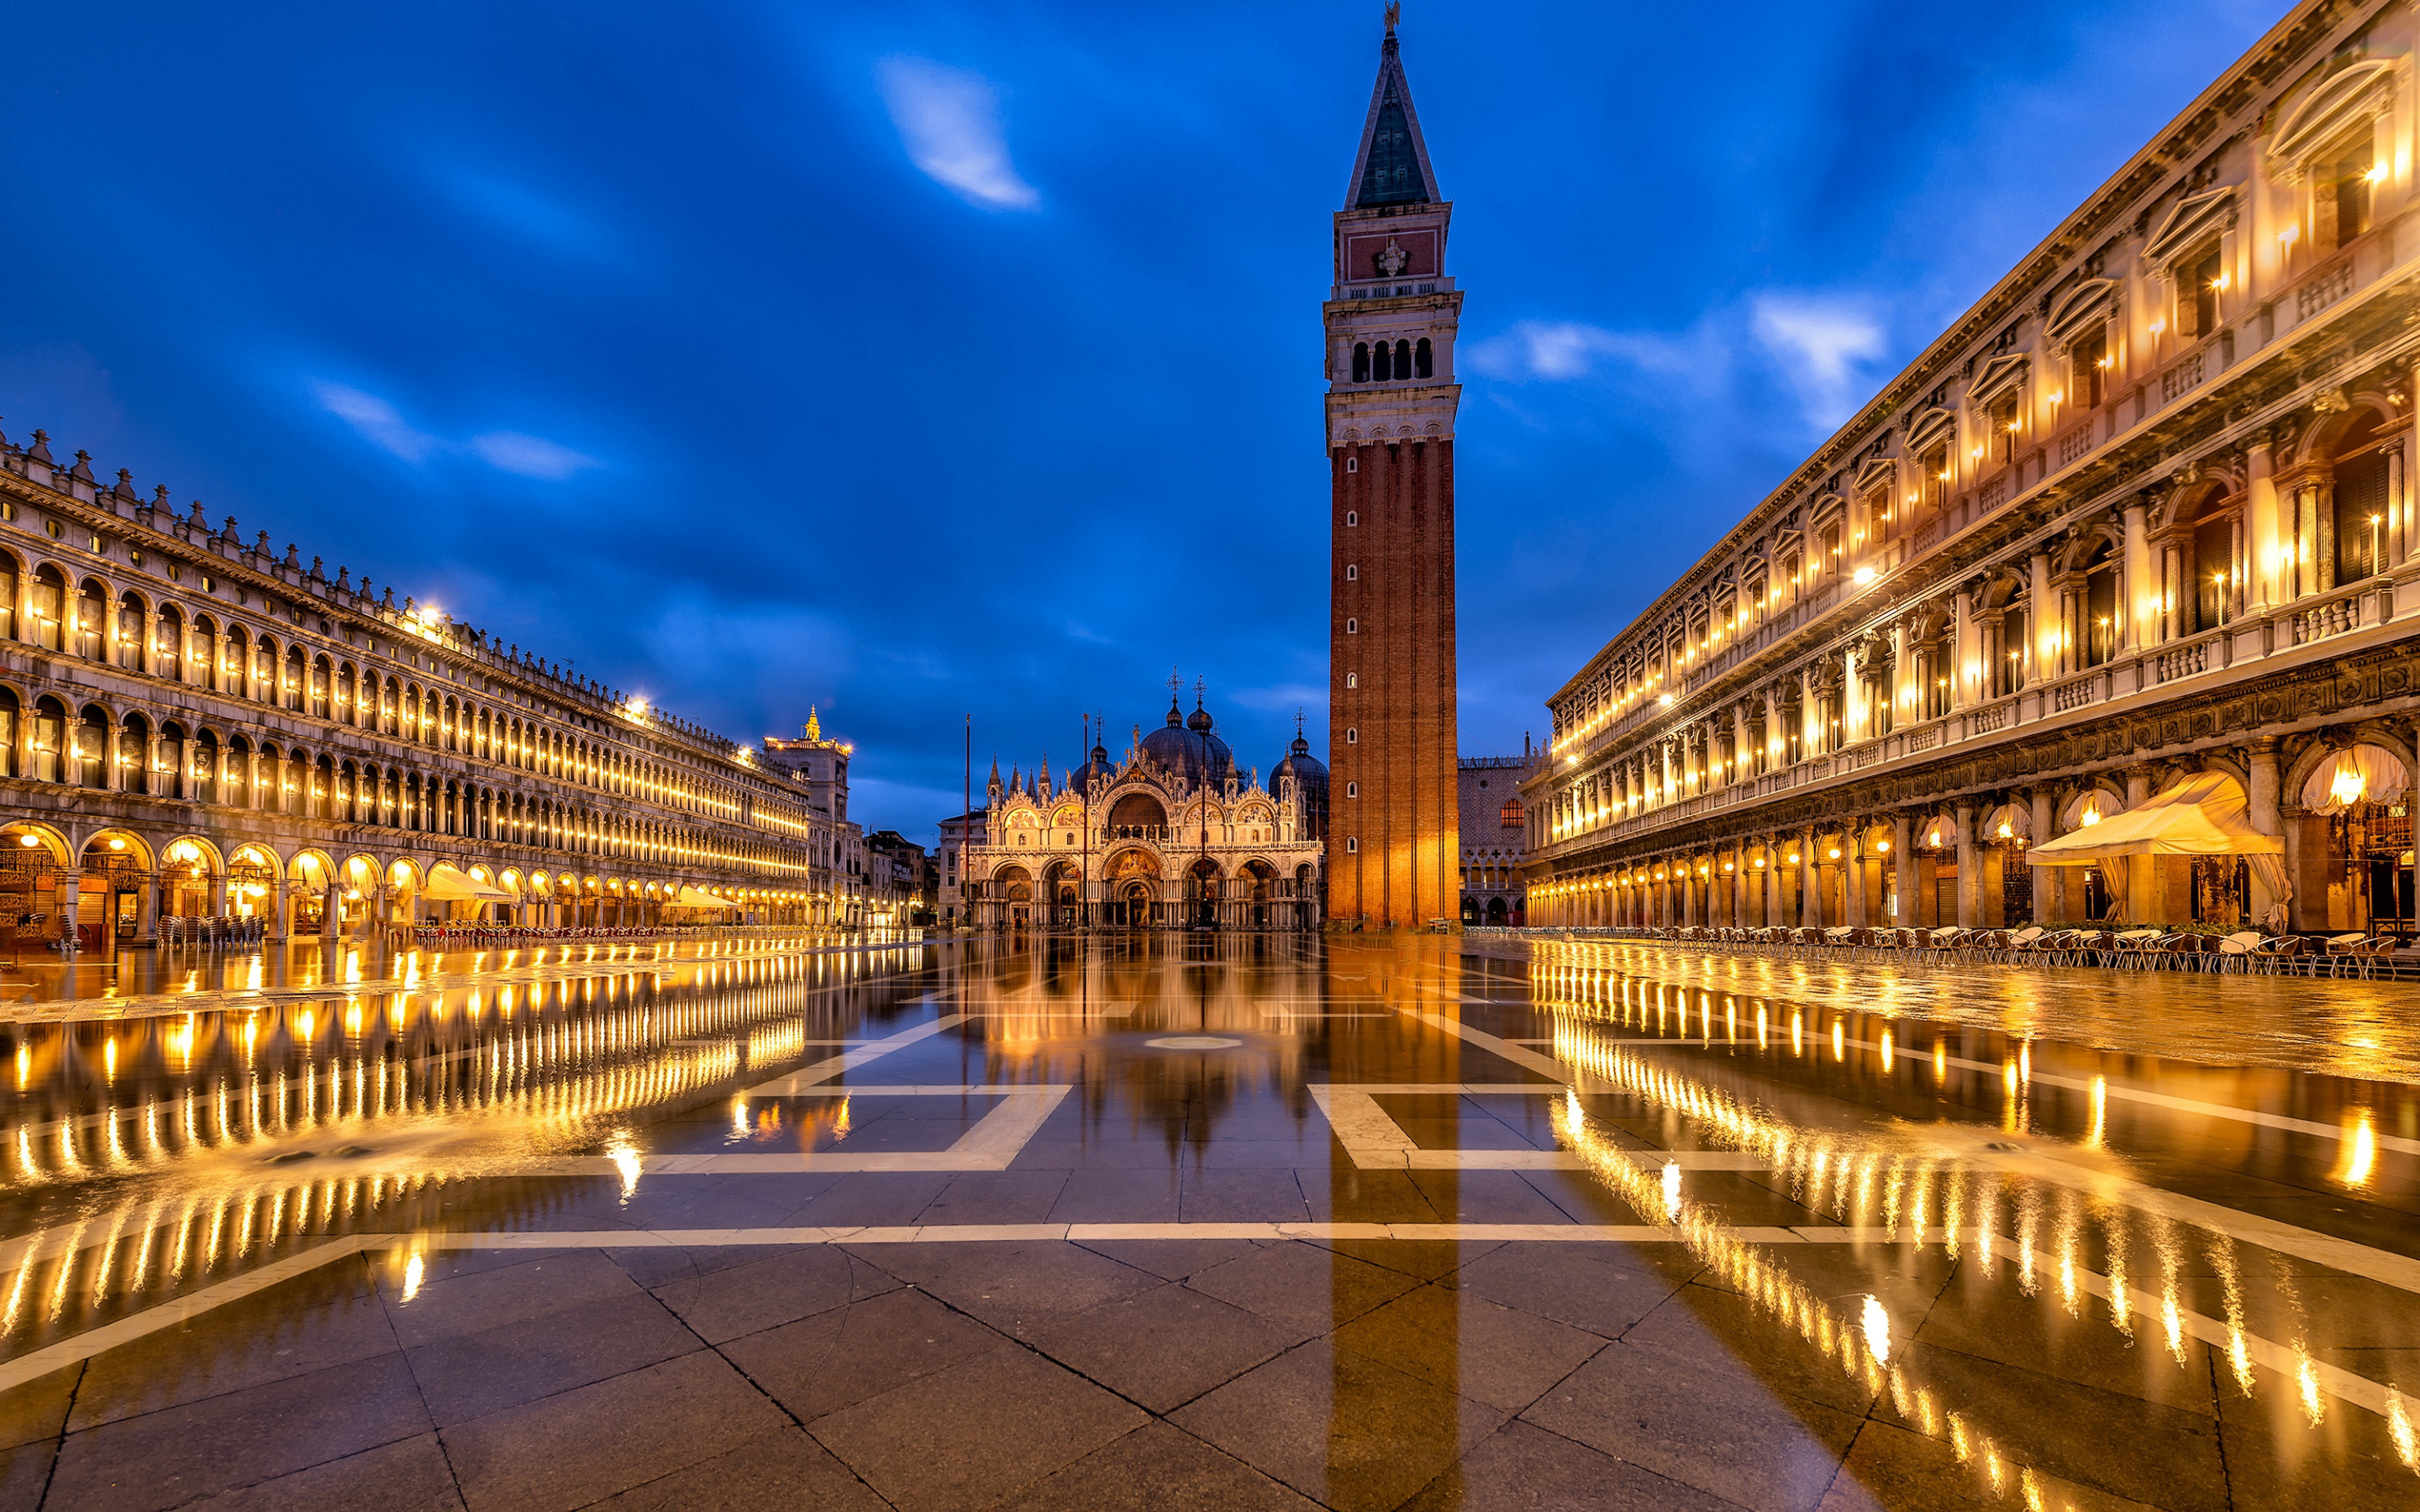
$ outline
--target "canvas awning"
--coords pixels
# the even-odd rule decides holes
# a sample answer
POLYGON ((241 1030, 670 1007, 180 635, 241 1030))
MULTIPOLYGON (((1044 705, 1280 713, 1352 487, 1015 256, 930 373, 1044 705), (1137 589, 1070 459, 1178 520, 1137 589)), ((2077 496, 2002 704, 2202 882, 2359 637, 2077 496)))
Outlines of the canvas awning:
POLYGON ((2027 860, 2036 866, 2095 865, 2110 859, 2156 856, 2274 856, 2282 854, 2282 841, 2252 830, 2241 785, 2225 773, 2202 773, 2131 810, 2031 847, 2027 860))
POLYGON ((430 899, 470 901, 489 903, 518 903, 520 900, 517 894, 473 877, 450 865, 441 864, 431 869, 422 893, 430 899))
POLYGON ((676 900, 677 906, 723 909, 734 907, 734 903, 704 892, 684 882, 680 887, 676 900))

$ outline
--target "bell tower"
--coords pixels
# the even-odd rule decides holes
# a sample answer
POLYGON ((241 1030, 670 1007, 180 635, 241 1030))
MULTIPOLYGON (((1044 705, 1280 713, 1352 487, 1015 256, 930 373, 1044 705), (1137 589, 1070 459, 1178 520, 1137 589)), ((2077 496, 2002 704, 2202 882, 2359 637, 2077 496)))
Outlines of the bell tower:
POLYGON ((1453 455, 1459 385, 1454 381, 1453 348, 1462 297, 1444 270, 1450 204, 1440 199, 1398 52, 1396 5, 1389 4, 1377 77, 1342 210, 1333 216, 1333 285, 1325 305, 1326 441, 1331 470, 1331 765, 1327 865, 1328 918, 1411 928, 1459 915, 1453 455))

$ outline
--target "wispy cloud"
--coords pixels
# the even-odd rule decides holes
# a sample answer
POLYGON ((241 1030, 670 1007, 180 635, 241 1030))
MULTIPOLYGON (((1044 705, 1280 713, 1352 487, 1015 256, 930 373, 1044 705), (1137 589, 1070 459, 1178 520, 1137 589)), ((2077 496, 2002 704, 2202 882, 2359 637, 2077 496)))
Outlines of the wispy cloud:
POLYGON ((391 401, 348 385, 318 380, 310 386, 321 409, 346 422, 358 435, 396 457, 416 465, 438 455, 467 455, 498 470, 520 476, 558 481, 604 464, 598 459, 540 437, 507 431, 483 433, 458 442, 411 424, 391 401))
POLYGON ((348 423, 357 433, 381 449, 407 461, 418 463, 442 445, 441 439, 410 425, 391 402, 346 385, 323 382, 313 384, 314 392, 323 409, 348 423))
POLYGON ((974 202, 993 208, 1029 209, 1039 206, 1039 193, 1018 175, 1011 160, 999 115, 997 91, 985 77, 916 57, 893 55, 877 64, 877 79, 884 100, 912 162, 926 175, 974 202))
POLYGON ((1764 296, 1754 301, 1753 326, 1756 335, 1779 364, 1797 392, 1809 422, 1827 430, 1843 423, 1852 412, 1864 386, 1861 366, 1885 353, 1885 334, 1868 303, 1852 300, 1764 296))
POLYGON ((509 235, 559 254, 593 260, 608 252, 609 239, 593 220, 563 200, 490 173, 456 165, 442 165, 433 170, 437 186, 462 212, 509 235))
POLYGON ((1475 369, 1487 376, 1520 380, 1569 381, 1590 377, 1604 360, 1663 378, 1686 379, 1696 388, 1720 376, 1726 355, 1719 344, 1701 332, 1680 337, 1613 331, 1581 322, 1526 320, 1517 323, 1502 334, 1476 344, 1469 354, 1475 369))
POLYGON ((522 476, 556 481, 601 465, 597 459, 542 438, 512 432, 495 432, 473 437, 468 444, 472 453, 498 470, 522 476))

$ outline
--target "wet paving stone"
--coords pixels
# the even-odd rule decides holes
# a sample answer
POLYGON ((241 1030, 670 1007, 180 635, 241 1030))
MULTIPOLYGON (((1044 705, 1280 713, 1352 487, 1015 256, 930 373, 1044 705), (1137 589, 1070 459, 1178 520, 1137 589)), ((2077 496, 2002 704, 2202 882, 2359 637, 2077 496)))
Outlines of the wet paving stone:
POLYGON ((1047 938, 921 945, 876 959, 749 948, 686 959, 379 960, 351 995, 301 966, 287 1001, 222 982, 183 1015, 72 1017, 71 980, 12 1033, 19 1085, 0 1100, 0 1507, 682 1506, 1547 1508, 2388 1507, 2419 1500, 2420 1091, 2402 1077, 2420 1058, 2381 1014, 2420 1008, 2415 986, 2168 980, 1894 963, 1864 970, 1605 942, 1047 938))

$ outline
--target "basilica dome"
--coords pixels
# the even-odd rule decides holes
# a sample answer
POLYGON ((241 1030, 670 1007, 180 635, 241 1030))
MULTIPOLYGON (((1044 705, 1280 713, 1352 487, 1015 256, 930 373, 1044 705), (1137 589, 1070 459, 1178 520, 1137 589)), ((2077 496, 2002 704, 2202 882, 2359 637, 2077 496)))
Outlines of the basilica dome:
POLYGON ((1173 701, 1163 726, 1142 738, 1141 752, 1167 770, 1192 783, 1222 784, 1235 771, 1232 751, 1225 742, 1213 732, 1213 720, 1200 705, 1188 721, 1173 701))
POLYGON ((1308 742, 1298 731, 1288 754, 1272 770, 1268 785, 1272 793, 1281 793, 1281 780, 1289 776, 1295 779, 1301 798, 1311 839, 1325 840, 1329 796, 1329 775, 1326 768, 1311 754, 1308 742))

